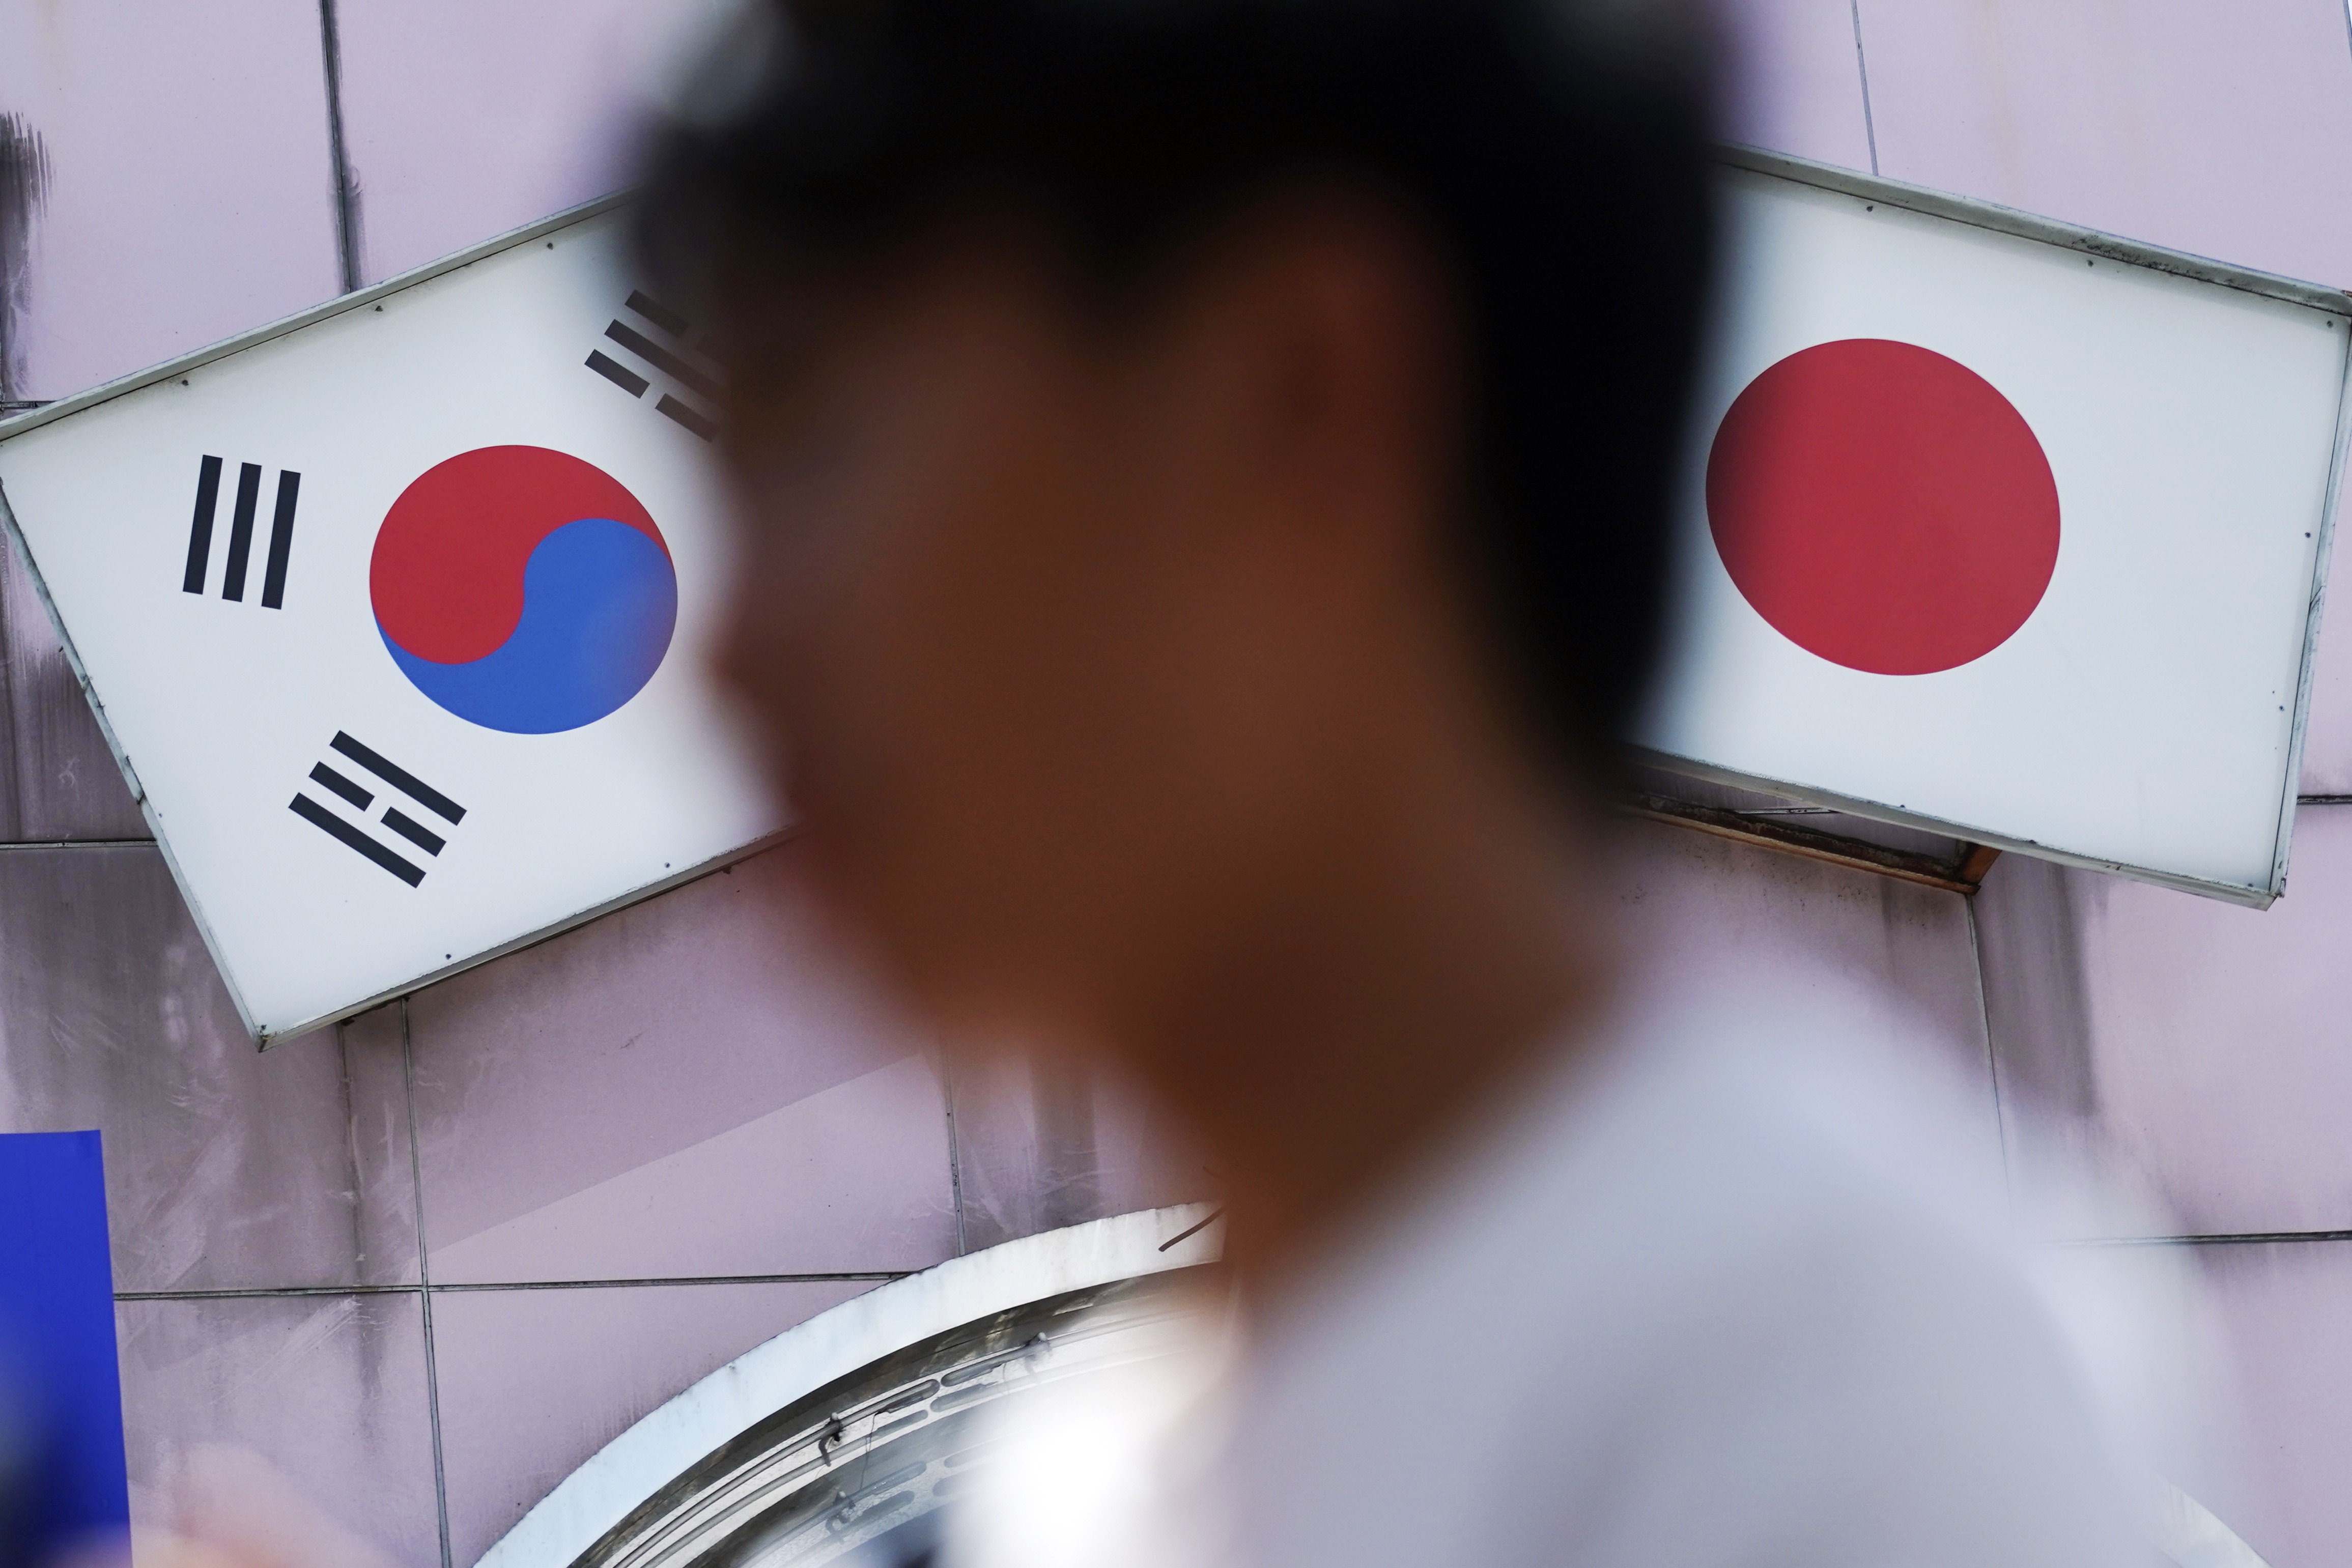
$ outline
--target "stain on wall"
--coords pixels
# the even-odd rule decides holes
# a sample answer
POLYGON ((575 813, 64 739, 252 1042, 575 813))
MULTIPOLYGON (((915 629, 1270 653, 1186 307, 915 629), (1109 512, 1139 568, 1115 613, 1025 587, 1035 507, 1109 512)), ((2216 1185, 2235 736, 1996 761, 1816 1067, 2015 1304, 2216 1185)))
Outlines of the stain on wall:
POLYGON ((2103 1103, 2084 949, 2085 925, 2104 918, 2109 884, 2102 878, 2022 855, 2005 855, 1987 877, 1975 906, 1987 1017, 2003 1095, 2068 1124, 2087 1126, 2102 1118, 2103 1103))
POLYGON ((29 312, 31 243, 34 226, 47 187, 50 173, 47 156, 39 133, 20 115, 0 112, 0 413, 23 397, 24 376, 22 327, 29 312))

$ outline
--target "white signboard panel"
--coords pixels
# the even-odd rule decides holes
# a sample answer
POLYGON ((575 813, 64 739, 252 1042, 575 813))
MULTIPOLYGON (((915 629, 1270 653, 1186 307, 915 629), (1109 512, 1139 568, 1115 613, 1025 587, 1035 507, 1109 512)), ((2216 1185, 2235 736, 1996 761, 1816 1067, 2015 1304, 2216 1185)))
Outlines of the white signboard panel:
POLYGON ((1685 503, 1682 638, 1646 741, 1670 767, 2258 905, 2283 890, 2308 670, 2342 443, 2348 310, 2344 297, 1958 201, 1782 160, 1746 156, 1726 175, 1735 233, 1728 311, 1699 401, 1685 503))
POLYGON ((700 672, 728 577, 708 446, 709 377, 680 318, 629 284, 617 214, 592 211, 0 428, 0 495, 109 733, 247 1024, 263 1040, 328 1020, 692 874, 773 834, 782 824, 700 672))

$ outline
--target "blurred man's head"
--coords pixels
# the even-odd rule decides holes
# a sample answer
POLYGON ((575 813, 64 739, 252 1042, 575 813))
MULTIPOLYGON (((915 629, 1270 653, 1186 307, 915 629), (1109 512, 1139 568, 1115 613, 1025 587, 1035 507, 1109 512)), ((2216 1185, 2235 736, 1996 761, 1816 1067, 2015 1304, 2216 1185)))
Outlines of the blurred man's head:
POLYGON ((726 672, 772 734, 823 890, 919 1001, 949 1026, 1106 1039, 1191 1031, 1205 1061, 1235 998, 1277 999, 1294 978, 1346 984, 1343 926, 1417 885, 1433 942, 1475 897, 1447 880, 1517 845, 1533 876, 1555 875, 1583 792, 1642 699, 1659 637, 1669 494, 1709 247, 1704 62, 1676 5, 1626 0, 803 0, 757 13, 657 154, 642 232, 656 270, 702 293, 734 395, 726 448, 747 527, 726 672))

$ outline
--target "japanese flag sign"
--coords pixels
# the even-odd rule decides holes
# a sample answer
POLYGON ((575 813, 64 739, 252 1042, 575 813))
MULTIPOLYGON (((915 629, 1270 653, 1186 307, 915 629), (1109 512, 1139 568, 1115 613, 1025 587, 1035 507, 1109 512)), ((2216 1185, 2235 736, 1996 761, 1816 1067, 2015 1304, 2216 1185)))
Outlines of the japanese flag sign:
POLYGON ((277 326, 0 425, 0 505, 245 1020, 262 1041, 334 1019, 713 867, 781 829, 701 669, 726 581, 725 541, 708 462, 716 383, 686 319, 629 281, 617 213, 605 204, 546 224, 277 326))
POLYGON ((2341 294, 2148 248, 2007 211, 1783 159, 1739 152, 1725 173, 1734 237, 1727 309, 1699 397, 1685 493, 1677 651, 1643 740, 1665 767, 2257 906, 2283 892, 2311 655, 2343 441, 2350 302, 2341 294))

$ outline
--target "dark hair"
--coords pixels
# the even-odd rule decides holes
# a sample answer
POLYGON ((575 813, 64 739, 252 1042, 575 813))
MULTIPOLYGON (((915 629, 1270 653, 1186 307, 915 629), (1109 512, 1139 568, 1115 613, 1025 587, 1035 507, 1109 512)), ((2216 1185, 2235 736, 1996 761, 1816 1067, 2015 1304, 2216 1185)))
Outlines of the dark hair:
POLYGON ((1368 179, 1423 222, 1455 273, 1466 331, 1470 398, 1464 552, 1490 610, 1507 678, 1515 679, 1561 761, 1598 763, 1634 719, 1657 657, 1671 558, 1669 516, 1712 251, 1708 53, 1687 15, 1668 0, 758 0, 655 141, 637 230, 646 263, 670 282, 692 287, 720 256, 757 274, 768 255, 859 255, 895 241, 957 199, 1017 198, 1048 217, 1069 242, 1081 277, 1115 286, 1138 279, 1216 218, 1283 177, 1320 171, 1368 179))

